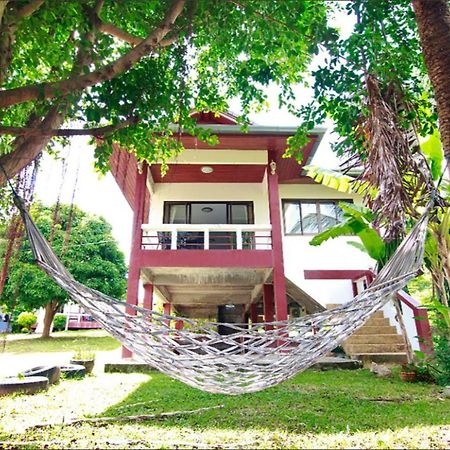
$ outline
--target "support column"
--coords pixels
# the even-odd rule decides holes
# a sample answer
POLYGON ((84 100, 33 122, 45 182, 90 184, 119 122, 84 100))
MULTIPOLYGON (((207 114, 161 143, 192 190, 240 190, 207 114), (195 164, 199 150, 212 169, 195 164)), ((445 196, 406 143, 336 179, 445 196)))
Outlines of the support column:
MULTIPOLYGON (((136 175, 133 210, 134 214, 133 219, 132 234, 132 238, 128 276, 127 287, 126 303, 130 305, 137 305, 138 301, 140 274, 140 268, 137 261, 137 258, 141 248, 141 242, 142 234, 141 227, 146 219, 145 216, 148 192, 146 185, 147 175, 147 165, 144 164, 141 171, 137 171, 136 175)), ((122 345, 122 357, 127 358, 132 357, 132 352, 122 345)), ((130 308, 126 308, 126 313, 130 315, 136 315, 136 311, 130 308)))
POLYGON ((258 309, 256 304, 254 303, 253 302, 250 306, 250 317, 252 324, 254 324, 258 323, 258 309))
POLYGON ((143 307, 146 309, 152 309, 153 307, 153 284, 149 283, 145 283, 144 286, 144 294, 143 307))
MULTIPOLYGON (((171 315, 171 304, 169 303, 164 303, 163 306, 163 313, 166 315, 171 315)), ((166 323, 169 328, 170 326, 170 320, 166 320, 166 323)))
MULTIPOLYGON (((263 299, 264 321, 267 322, 274 322, 274 293, 273 286, 269 284, 264 284, 263 289, 263 299)), ((270 330, 273 329, 273 326, 266 326, 266 330, 270 330)))
POLYGON ((282 231, 281 221, 280 200, 278 182, 278 175, 276 171, 276 152, 271 150, 268 152, 269 160, 269 164, 267 170, 269 207, 270 219, 272 231, 273 275, 273 288, 275 304, 275 314, 277 322, 287 320, 288 313, 287 308, 286 286, 284 268, 283 254, 282 231))

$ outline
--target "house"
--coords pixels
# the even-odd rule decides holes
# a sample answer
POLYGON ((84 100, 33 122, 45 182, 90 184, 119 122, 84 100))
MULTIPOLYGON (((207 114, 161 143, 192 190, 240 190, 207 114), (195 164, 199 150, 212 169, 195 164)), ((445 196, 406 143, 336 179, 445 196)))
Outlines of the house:
MULTIPOLYGON (((246 133, 242 132, 234 117, 228 114, 195 113, 199 124, 212 130, 219 138, 219 143, 213 147, 188 135, 180 136, 186 151, 169 162, 167 175, 161 176, 161 164, 138 164, 134 156, 116 148, 111 158, 112 174, 134 212, 127 296, 127 304, 140 304, 140 291, 143 291, 143 307, 152 308, 156 296, 163 298, 165 313, 190 318, 199 318, 222 322, 274 321, 311 313, 351 300, 370 280, 374 263, 363 252, 347 244, 348 238, 339 238, 318 247, 308 245, 312 235, 341 221, 338 201, 361 202, 357 195, 343 194, 316 183, 302 174, 302 166, 312 160, 324 134, 324 129, 312 130, 308 144, 303 148, 303 163, 299 164, 294 158, 283 158, 288 138, 295 133, 295 128, 250 125, 246 133)), ((405 345, 395 318, 395 309, 389 304, 382 311, 376 313, 362 329, 344 344, 347 353, 367 359, 382 361, 404 361, 405 345)), ((414 321, 412 317, 425 314, 412 299, 404 297, 402 306, 412 348, 424 348, 424 339, 430 339, 426 321, 414 321)), ((176 321, 172 326, 182 328, 183 321, 176 321)), ((127 349, 123 349, 124 358, 132 355, 127 349)))

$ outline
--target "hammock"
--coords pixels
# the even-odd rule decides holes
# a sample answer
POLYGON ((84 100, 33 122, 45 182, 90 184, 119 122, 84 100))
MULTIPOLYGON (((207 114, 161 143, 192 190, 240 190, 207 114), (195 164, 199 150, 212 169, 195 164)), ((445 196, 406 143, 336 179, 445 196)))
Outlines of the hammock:
POLYGON ((240 324, 207 323, 160 313, 124 303, 83 285, 74 279, 54 253, 30 217, 20 198, 16 198, 16 203, 22 215, 36 262, 45 272, 113 336, 144 361, 160 371, 189 385, 211 393, 238 394, 258 391, 280 383, 309 367, 320 358, 335 348, 359 328, 398 291, 417 275, 422 263, 429 208, 416 224, 392 257, 379 273, 370 287, 350 301, 336 308, 283 322, 240 324), (170 327, 170 321, 183 320, 186 328, 179 330, 170 327), (225 329, 227 333, 218 333, 219 325, 221 330, 225 329))

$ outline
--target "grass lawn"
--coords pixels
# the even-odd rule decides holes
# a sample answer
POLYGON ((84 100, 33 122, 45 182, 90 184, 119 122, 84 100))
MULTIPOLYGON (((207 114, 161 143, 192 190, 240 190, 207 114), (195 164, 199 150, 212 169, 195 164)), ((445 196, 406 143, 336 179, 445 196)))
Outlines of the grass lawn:
POLYGON ((233 397, 215 394, 208 394, 186 386, 159 373, 144 374, 103 374, 77 381, 68 379, 38 395, 0 398, 0 446, 35 448, 121 448, 317 448, 450 448, 450 400, 444 400, 436 386, 402 383, 397 378, 386 380, 375 378, 368 370, 323 372, 307 371, 280 385, 262 392, 233 397), (223 408, 169 418, 162 418, 144 421, 96 425, 88 424, 25 429, 36 424, 46 422, 58 423, 79 417, 147 414, 194 409, 222 405, 223 408))
POLYGON ((48 338, 42 338, 37 335, 25 335, 17 334, 8 336, 5 343, 2 337, 0 337, 0 352, 3 348, 4 343, 5 345, 4 353, 17 354, 48 352, 73 352, 78 350, 87 351, 108 351, 116 349, 120 346, 119 342, 110 336, 103 330, 81 330, 79 331, 69 331, 55 332, 48 338))

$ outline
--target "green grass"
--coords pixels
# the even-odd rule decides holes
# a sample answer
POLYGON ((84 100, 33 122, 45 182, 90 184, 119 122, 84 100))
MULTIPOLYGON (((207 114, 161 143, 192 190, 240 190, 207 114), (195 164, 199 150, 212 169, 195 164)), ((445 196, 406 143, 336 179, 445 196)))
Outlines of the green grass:
MULTIPOLYGON (((92 351, 108 351, 116 349, 120 346, 119 342, 110 336, 104 330, 82 330, 78 331, 74 331, 54 332, 50 338, 42 338, 38 336, 28 335, 11 335, 7 338, 4 352, 14 354, 57 352, 92 351)), ((0 348, 3 348, 3 341, 0 341, 0 348)))
POLYGON ((141 375, 104 374, 79 381, 65 381, 42 394, 0 399, 0 439, 33 448, 42 447, 47 444, 49 448, 69 447, 74 448, 171 448, 175 447, 252 448, 319 448, 346 448, 350 447, 377 448, 447 448, 450 444, 450 401, 442 399, 436 386, 402 383, 396 378, 388 380, 375 378, 368 370, 321 372, 308 371, 281 385, 258 393, 235 396, 208 394, 186 386, 161 374, 141 375), (163 419, 96 426, 85 424, 77 426, 60 426, 24 431, 24 427, 43 422, 61 423, 64 418, 91 416, 110 416, 146 414, 193 409, 224 404, 222 409, 211 410, 196 414, 163 419))
MULTIPOLYGON (((391 379, 379 379, 366 370, 323 372, 308 371, 276 387, 257 393, 238 396, 228 396, 201 392, 156 372, 148 375, 138 374, 101 374, 81 380, 65 380, 45 392, 30 396, 0 397, 0 448, 193 448, 432 448, 450 448, 450 400, 443 399, 437 386, 402 383, 397 376, 391 379), (42 428, 28 428, 43 422, 57 424, 74 418, 89 417, 152 414, 209 407, 223 404, 223 408, 169 418, 103 425, 54 426, 42 428)), ((57 332, 49 339, 27 336, 14 336, 7 342, 4 355, 15 355, 23 361, 27 354, 43 352, 104 351, 116 349, 120 344, 102 331, 57 332)))

